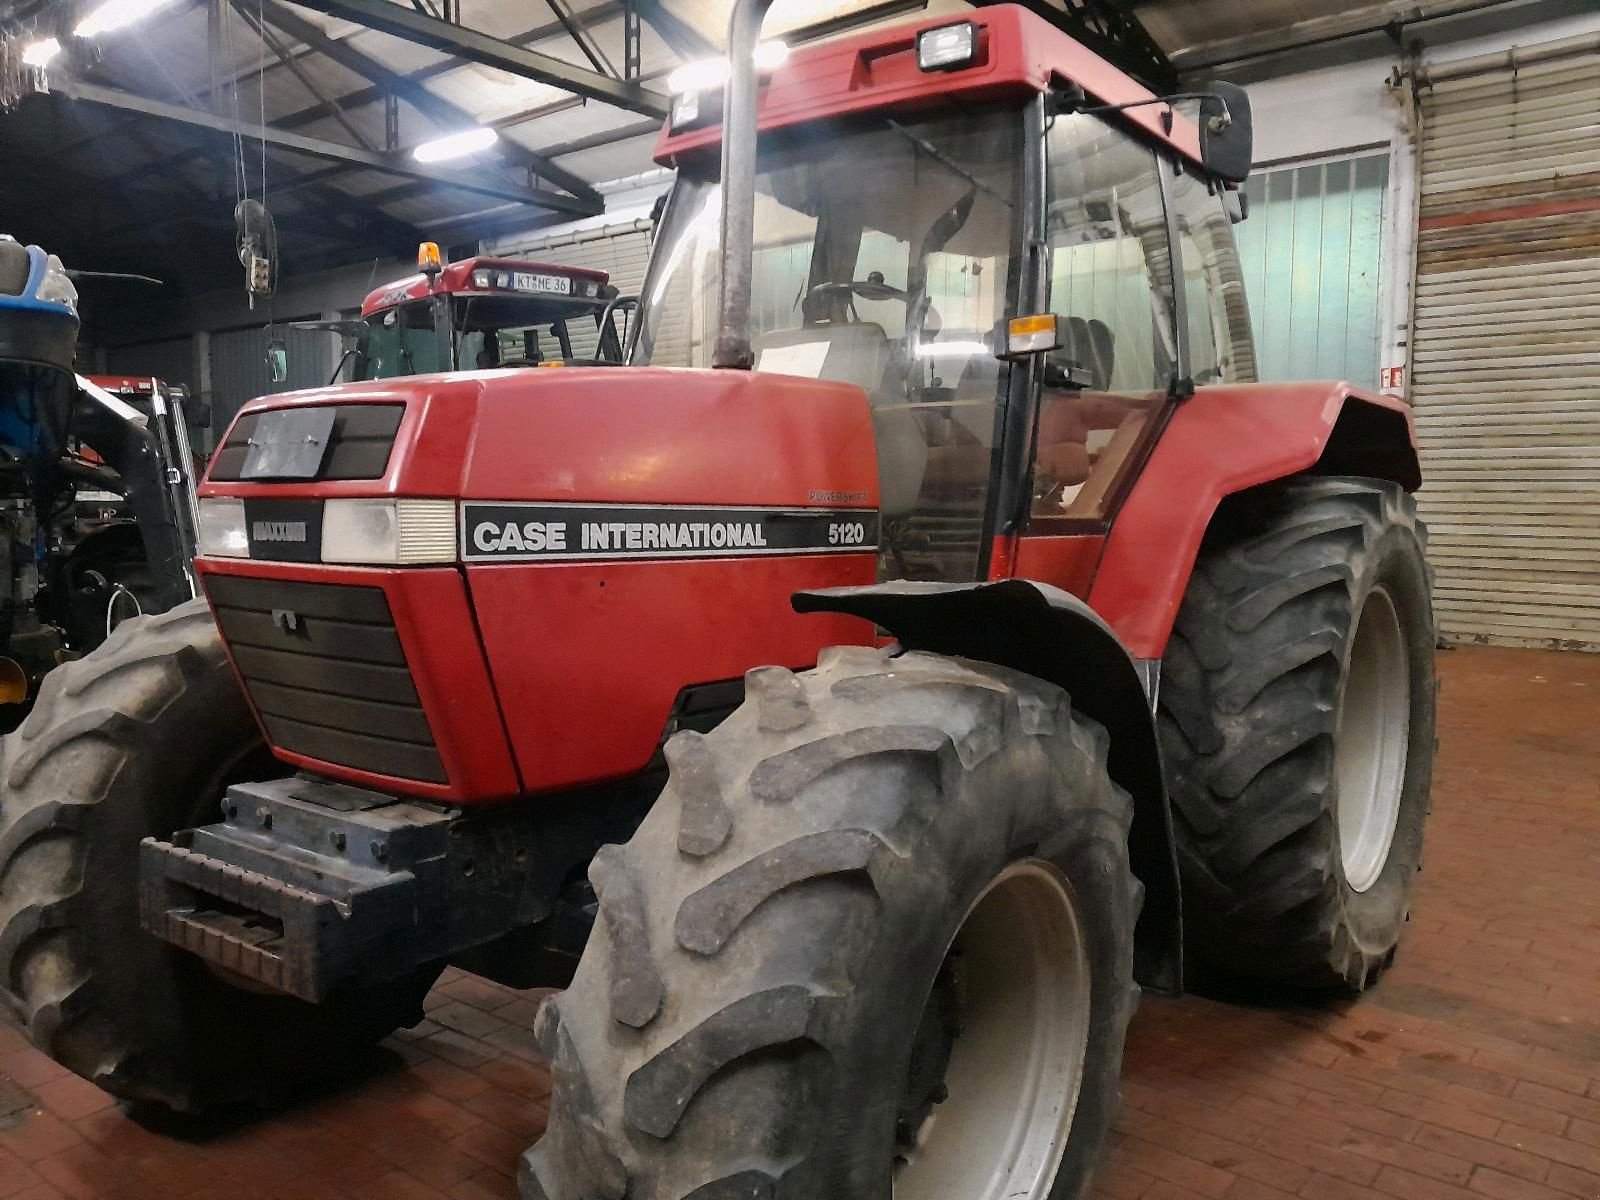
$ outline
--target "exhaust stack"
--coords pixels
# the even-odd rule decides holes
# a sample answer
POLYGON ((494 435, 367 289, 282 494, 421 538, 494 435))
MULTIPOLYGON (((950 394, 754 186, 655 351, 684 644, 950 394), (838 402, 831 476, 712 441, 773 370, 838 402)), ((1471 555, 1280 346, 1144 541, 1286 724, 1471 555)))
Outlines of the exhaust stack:
POLYGON ((748 370, 754 365, 749 326, 752 270, 755 166, 758 125, 758 74, 755 57, 763 20, 774 0, 736 0, 730 19, 727 51, 730 71, 726 87, 721 152, 721 256, 719 288, 719 330, 712 363, 717 368, 748 370))

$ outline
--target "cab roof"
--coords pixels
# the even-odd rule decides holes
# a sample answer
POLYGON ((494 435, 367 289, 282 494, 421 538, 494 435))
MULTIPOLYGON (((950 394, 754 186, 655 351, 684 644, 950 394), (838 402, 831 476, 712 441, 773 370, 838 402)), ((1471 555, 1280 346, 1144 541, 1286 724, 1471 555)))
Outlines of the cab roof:
MULTIPOLYGON (((494 256, 475 256, 446 264, 433 284, 421 273, 406 277, 373 290, 365 299, 361 307, 362 318, 410 300, 422 299, 434 294, 477 291, 472 282, 472 273, 479 269, 562 276, 575 280, 589 281, 599 285, 594 298, 598 299, 609 278, 608 273, 600 270, 494 256)), ((572 300, 584 299, 574 294, 572 300)))
MULTIPOLYGON (((759 125, 762 131, 882 109, 914 109, 995 99, 1021 98, 1067 83, 1077 84, 1095 103, 1112 105, 1152 99, 1156 94, 1043 17, 1016 4, 1000 4, 963 13, 875 27, 859 34, 795 48, 783 65, 762 79, 759 125), (922 71, 917 67, 917 32, 955 24, 969 20, 978 28, 978 48, 973 64, 954 70, 922 71)), ((1164 105, 1151 105, 1126 111, 1119 117, 1199 167, 1201 163, 1197 125, 1180 113, 1173 111, 1171 132, 1163 126, 1164 105)), ((674 167, 682 154, 721 143, 720 123, 675 134, 665 126, 654 157, 659 164, 674 167)))

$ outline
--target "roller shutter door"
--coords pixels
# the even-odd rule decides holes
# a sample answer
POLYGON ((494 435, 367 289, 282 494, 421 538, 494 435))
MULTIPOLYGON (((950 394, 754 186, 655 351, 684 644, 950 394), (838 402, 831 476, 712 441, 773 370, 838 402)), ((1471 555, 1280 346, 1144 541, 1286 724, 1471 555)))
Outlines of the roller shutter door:
MULTIPOLYGON (((502 256, 532 259, 556 265, 581 267, 606 271, 620 295, 637 295, 642 287, 649 251, 649 222, 643 220, 622 225, 557 235, 535 240, 512 239, 496 244, 490 252, 502 256)), ((598 338, 593 321, 572 321, 569 331, 575 357, 594 357, 598 338)))
POLYGON ((1537 46, 1515 51, 1523 65, 1434 80, 1420 91, 1420 213, 1411 386, 1424 462, 1423 514, 1431 527, 1440 629, 1449 639, 1600 650, 1600 141, 1594 125, 1600 106, 1600 56, 1593 52, 1545 57, 1537 46))

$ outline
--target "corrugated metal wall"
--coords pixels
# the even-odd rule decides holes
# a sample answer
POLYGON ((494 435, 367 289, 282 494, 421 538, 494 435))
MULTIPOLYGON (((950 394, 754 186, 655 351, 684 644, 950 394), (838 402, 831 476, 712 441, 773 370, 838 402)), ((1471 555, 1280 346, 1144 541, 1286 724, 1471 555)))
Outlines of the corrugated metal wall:
POLYGON ((194 387, 195 362, 194 353, 195 340, 191 337, 176 338, 111 348, 107 352, 107 372, 115 375, 153 376, 169 383, 194 387))
POLYGON ((1255 171, 1242 187, 1250 205, 1248 219, 1234 229, 1254 325, 1259 378, 1263 380, 1340 379, 1375 389, 1379 374, 1379 294, 1383 244, 1383 215, 1389 175, 1389 156, 1386 152, 1255 171))
POLYGON ((273 336, 284 339, 288 354, 288 379, 283 383, 273 383, 267 359, 268 333, 264 326, 213 333, 210 338, 211 380, 214 430, 220 435, 243 404, 256 396, 326 385, 335 359, 331 348, 337 336, 324 332, 288 329, 285 324, 274 325, 273 336))
POLYGON ((1432 531, 1431 557, 1437 571, 1436 606, 1442 631, 1453 639, 1600 649, 1600 135, 1600 57, 1590 53, 1438 82, 1421 93, 1421 200, 1411 385, 1424 459, 1423 513, 1432 531))

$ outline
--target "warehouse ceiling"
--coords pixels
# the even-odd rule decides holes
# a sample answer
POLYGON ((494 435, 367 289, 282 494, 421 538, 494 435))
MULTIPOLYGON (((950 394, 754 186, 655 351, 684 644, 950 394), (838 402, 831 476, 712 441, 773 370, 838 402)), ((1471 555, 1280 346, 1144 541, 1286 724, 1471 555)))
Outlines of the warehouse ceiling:
MULTIPOLYGON (((716 52, 731 0, 167 0, 139 23, 87 40, 70 32, 104 0, 0 0, 0 231, 56 249, 74 267, 158 275, 177 290, 202 291, 242 281, 234 249, 234 207, 241 196, 265 200, 275 217, 286 272, 411 253, 424 237, 450 245, 603 212, 602 184, 646 170, 666 101, 666 76, 679 63, 716 52), (493 126, 500 138, 492 150, 454 162, 423 164, 411 152, 421 143, 477 125, 493 126), (52 35, 64 48, 42 73, 20 67, 15 54, 52 35)), ((1377 4, 1319 0, 1119 0, 1034 0, 1132 13, 1180 69, 1245 60, 1297 46, 1319 60, 1339 50, 1381 54, 1403 36, 1402 22, 1494 12, 1518 16, 1572 0, 1414 0, 1377 4)), ((771 34, 863 9, 864 0, 778 0, 767 24, 771 34)), ((890 0, 884 11, 918 12, 929 0, 890 0)))

